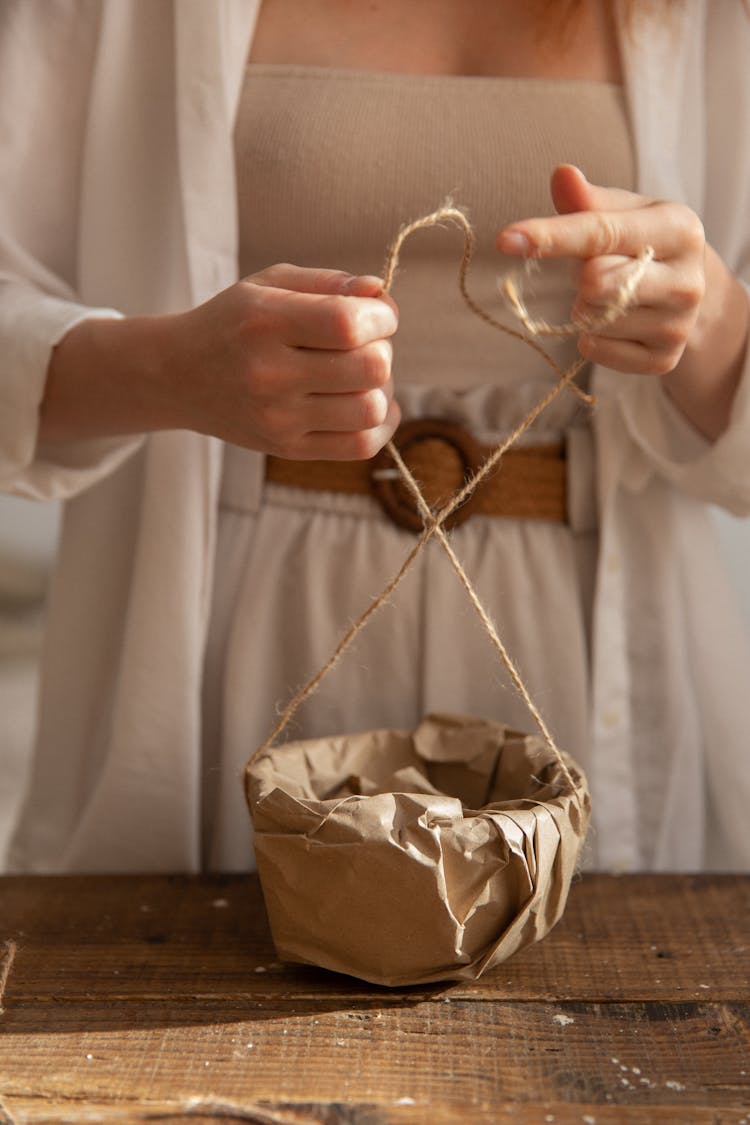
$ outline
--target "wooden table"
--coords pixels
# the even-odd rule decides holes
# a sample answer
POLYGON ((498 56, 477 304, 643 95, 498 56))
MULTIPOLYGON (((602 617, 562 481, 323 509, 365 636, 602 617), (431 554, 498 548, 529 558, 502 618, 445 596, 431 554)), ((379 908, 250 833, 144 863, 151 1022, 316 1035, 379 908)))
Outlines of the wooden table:
POLYGON ((45 877, 0 879, 0 947, 6 977, 0 1019, 0 1122, 21 1125, 147 1122, 251 1122, 257 1125, 424 1125, 514 1123, 519 1125, 750 1124, 750 877, 587 876, 573 886, 566 916, 550 936, 477 982, 388 991, 319 970, 276 963, 255 876, 233 877, 45 877))

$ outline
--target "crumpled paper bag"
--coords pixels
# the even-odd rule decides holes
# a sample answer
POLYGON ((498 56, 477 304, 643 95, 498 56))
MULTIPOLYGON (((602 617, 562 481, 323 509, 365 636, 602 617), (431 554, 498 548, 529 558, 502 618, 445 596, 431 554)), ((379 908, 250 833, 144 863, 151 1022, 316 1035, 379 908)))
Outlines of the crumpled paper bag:
POLYGON ((581 802, 581 808, 552 751, 541 738, 513 732, 500 723, 465 716, 430 715, 414 731, 384 730, 290 743, 268 749, 247 767, 246 792, 254 826, 257 862, 275 945, 281 960, 309 963, 387 986, 476 977, 545 935, 561 916, 589 819, 589 798, 584 775, 569 757, 565 757, 581 802))

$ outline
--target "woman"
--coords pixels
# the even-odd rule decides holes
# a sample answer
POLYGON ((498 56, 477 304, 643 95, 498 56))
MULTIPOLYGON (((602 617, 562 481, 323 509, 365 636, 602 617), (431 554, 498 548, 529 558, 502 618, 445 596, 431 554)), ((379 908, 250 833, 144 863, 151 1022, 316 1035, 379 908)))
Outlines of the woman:
MULTIPOLYGON (((396 338, 396 406, 389 343, 397 327, 396 307, 380 295, 374 245, 413 216, 422 189, 430 211, 448 191, 470 204, 484 249, 473 273, 476 294, 487 304, 500 261, 490 236, 503 228, 497 248, 514 258, 531 255, 581 265, 576 294, 546 263, 539 274, 542 309, 584 314, 610 300, 622 261, 650 244, 656 252, 633 305, 613 326, 576 344, 592 365, 588 376, 598 407, 590 421, 569 394, 528 439, 534 448, 565 439, 569 514, 560 519, 477 517, 455 532, 460 551, 560 741, 588 769, 597 817, 592 859, 599 867, 743 867, 749 862, 750 766, 742 752, 743 691, 748 661, 719 574, 703 500, 750 511, 746 436, 750 430, 746 292, 738 278, 749 270, 750 155, 736 143, 750 126, 750 92, 741 62, 750 46, 749 20, 739 3, 649 5, 649 12, 611 15, 609 4, 581 3, 568 25, 539 38, 554 10, 499 2, 308 6, 300 28, 293 4, 19 4, 6 9, 0 72, 12 185, 1 247, 5 486, 24 495, 76 497, 68 505, 51 610, 36 766, 11 859, 17 869, 194 869, 203 864, 239 868, 250 862, 238 772, 269 726, 273 705, 323 660, 343 625, 378 590, 412 542, 366 497, 303 489, 305 472, 264 483, 263 453, 282 459, 369 459, 406 415, 455 421, 485 442, 496 441, 531 405, 550 377, 518 347, 512 355, 468 328, 443 296, 456 237, 431 252, 423 241, 398 283, 401 327, 396 338), (550 175, 556 217, 544 211, 539 185, 550 175), (334 272, 320 270, 321 231, 334 272), (507 214, 501 200, 535 204, 507 214)), ((365 639, 327 698, 321 695, 302 718, 302 734, 411 722, 416 712, 440 705, 525 721, 514 696, 498 689, 481 641, 462 625, 462 646, 454 662, 440 651, 462 605, 448 593, 440 562, 425 561, 388 621, 388 638, 365 639)))

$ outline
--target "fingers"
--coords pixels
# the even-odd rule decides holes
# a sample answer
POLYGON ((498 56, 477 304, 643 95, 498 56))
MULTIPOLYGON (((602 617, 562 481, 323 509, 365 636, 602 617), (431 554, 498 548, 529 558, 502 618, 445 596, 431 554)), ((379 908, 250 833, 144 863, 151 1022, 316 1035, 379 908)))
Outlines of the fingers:
POLYGON ((318 431, 347 432, 376 429, 386 422, 393 398, 393 387, 391 383, 385 388, 371 391, 342 394, 315 395, 310 397, 305 404, 307 419, 308 432, 318 431))
POLYGON ((551 177, 551 194, 558 214, 547 218, 533 218, 511 224, 498 234, 497 245, 501 252, 518 257, 569 258, 579 263, 577 295, 571 321, 582 330, 577 344, 584 358, 622 372, 666 374, 678 364, 696 323, 705 292, 705 237, 701 221, 685 204, 653 200, 631 192, 589 184, 582 172, 572 165, 560 165, 551 177), (633 265, 648 247, 653 250, 653 259, 642 259, 636 285, 633 265))
POLYGON ((393 434, 400 420, 400 410, 390 389, 386 391, 368 392, 363 394, 314 396, 286 403, 283 408, 278 403, 260 411, 257 416, 263 436, 261 451, 285 458, 300 460, 313 459, 358 460, 374 456, 393 434))
MULTIPOLYGON (((378 341, 354 352, 344 353, 291 350, 285 366, 270 369, 261 379, 257 373, 254 381, 256 397, 256 416, 266 437, 265 451, 296 459, 323 456, 321 442, 334 449, 336 459, 344 459, 343 449, 356 448, 371 449, 374 443, 377 450, 390 437, 392 429, 383 437, 394 415, 394 389, 391 377, 391 349, 388 341, 378 341), (314 451, 310 451, 310 434, 329 434, 327 438, 316 438, 314 451)), ((356 453, 351 457, 371 456, 371 453, 356 453)))
MULTIPOLYGON (((692 312, 701 301, 705 287, 704 273, 698 260, 668 264, 653 261, 643 273, 637 285, 637 307, 657 309, 663 314, 670 313, 692 312)), ((572 314, 574 322, 587 317, 594 319, 617 302, 634 266, 633 259, 614 256, 605 256, 589 260, 581 264, 578 274, 578 295, 572 314)))
POLYGON ((592 307, 577 305, 574 311, 574 322, 581 330, 578 339, 579 352, 586 358, 623 372, 649 374, 664 374, 674 368, 680 360, 695 322, 695 313, 690 310, 676 310, 671 313, 663 308, 650 308, 638 307, 624 314, 613 322, 605 325, 597 317, 598 311, 592 307))
POLYGON ((585 260, 604 255, 621 255, 635 258, 647 246, 653 246, 657 261, 688 257, 702 250, 704 239, 703 227, 695 213, 685 205, 649 199, 636 193, 590 185, 578 168, 562 164, 553 172, 550 191, 559 214, 544 218, 532 218, 511 224, 498 234, 497 246, 501 253, 515 256, 543 258, 569 257, 585 260))
POLYGON ((389 439, 400 414, 393 398, 391 337, 399 324, 397 306, 382 290, 381 280, 370 276, 354 277, 344 272, 279 265, 237 283, 185 315, 176 370, 180 371, 186 428, 212 434, 237 445, 282 457, 352 459, 371 456, 389 439))
POLYGON ((556 167, 551 175, 550 187, 552 199, 558 214, 589 210, 631 210, 653 201, 636 193, 620 189, 605 188, 590 184, 580 169, 573 165, 565 164, 556 167))
POLYGON ((385 389, 391 381, 392 345, 388 339, 378 339, 359 348, 346 351, 328 351, 317 349, 287 349, 284 361, 296 386, 305 393, 320 394, 361 392, 376 389, 385 389))
MULTIPOLYGON (((271 289, 308 295, 353 297, 378 299, 392 310, 397 319, 398 313, 397 306, 389 294, 384 291, 382 279, 371 275, 353 275, 340 271, 300 267, 289 264, 271 266, 247 279, 248 282, 271 289)), ((297 346, 316 346, 302 343, 297 346)))
POLYGON ((385 419, 381 425, 365 430, 344 432, 314 431, 307 434, 301 443, 297 455, 300 459, 353 461, 371 459, 390 440, 401 420, 400 409, 395 399, 390 402, 385 419))
POLYGON ((664 374, 672 370, 680 360, 696 320, 705 289, 704 274, 697 262, 682 262, 677 264, 651 263, 642 276, 637 287, 637 301, 608 324, 602 324, 602 314, 616 305, 618 290, 628 273, 623 264, 632 269, 632 259, 604 257, 584 262, 579 275, 579 293, 572 311, 573 322, 583 330, 578 342, 580 352, 585 358, 622 372, 648 374, 664 374))
POLYGON ((290 347, 346 351, 394 334, 398 325, 398 317, 394 303, 373 297, 359 297, 292 291, 258 284, 253 279, 243 283, 253 288, 253 300, 248 303, 247 331, 252 336, 264 335, 290 347))
POLYGON ((383 283, 381 279, 369 275, 357 276, 341 271, 325 269, 314 269, 285 263, 272 265, 246 279, 256 284, 272 288, 309 294, 328 295, 345 295, 379 297, 383 291, 383 283))
POLYGON ((396 304, 383 292, 381 279, 367 276, 355 277, 336 271, 312 270, 285 265, 273 267, 242 282, 249 290, 246 332, 254 346, 251 378, 256 404, 256 422, 263 437, 261 448, 276 455, 298 459, 358 459, 373 456, 391 436, 401 415, 393 397, 391 337, 399 324, 396 304))
POLYGON ((679 362, 685 349, 685 340, 681 337, 675 345, 659 347, 652 341, 644 342, 638 340, 616 339, 600 335, 589 335, 583 332, 578 338, 578 348, 581 355, 589 361, 626 374, 663 375, 673 370, 679 362))
POLYGON ((392 306, 377 298, 323 297, 309 300, 297 295, 291 297, 285 309, 285 318, 280 334, 282 341, 291 347, 336 350, 351 350, 394 334, 398 326, 398 317, 392 306))
POLYGON ((551 258, 570 257, 584 260, 604 255, 621 255, 635 258, 647 246, 653 246, 657 260, 667 260, 689 254, 702 246, 704 238, 702 225, 695 214, 684 205, 672 203, 653 202, 636 209, 579 212, 523 221, 506 228, 498 235, 497 246, 502 253, 522 257, 551 258))

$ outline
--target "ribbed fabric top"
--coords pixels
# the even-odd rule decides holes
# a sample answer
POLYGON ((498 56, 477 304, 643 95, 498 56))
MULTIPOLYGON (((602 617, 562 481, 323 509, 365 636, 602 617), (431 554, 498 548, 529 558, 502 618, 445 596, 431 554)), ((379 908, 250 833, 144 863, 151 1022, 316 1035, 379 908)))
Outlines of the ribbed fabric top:
MULTIPOLYGON (((549 176, 556 163, 576 163, 593 183, 632 188, 635 164, 621 87, 589 81, 409 75, 252 63, 247 69, 235 130, 240 231, 240 267, 244 276, 278 261, 380 275, 386 249, 405 222, 435 209, 449 197, 468 212, 477 233, 477 249, 469 280, 470 291, 488 310, 503 312, 497 279, 511 264, 493 248, 496 232, 514 219, 554 213, 549 194, 549 176)), ((402 316, 393 358, 397 383, 463 390, 488 384, 524 392, 513 414, 535 400, 540 383, 555 377, 531 350, 487 328, 471 316, 459 297, 456 281, 463 236, 453 228, 417 232, 404 248, 393 291, 402 316)), ((523 284, 533 313, 553 322, 568 320, 574 292, 570 264, 546 262, 523 284)), ((575 355, 574 341, 549 345, 562 363, 575 355)), ((557 399, 556 413, 574 411, 577 399, 564 394, 557 399)))

